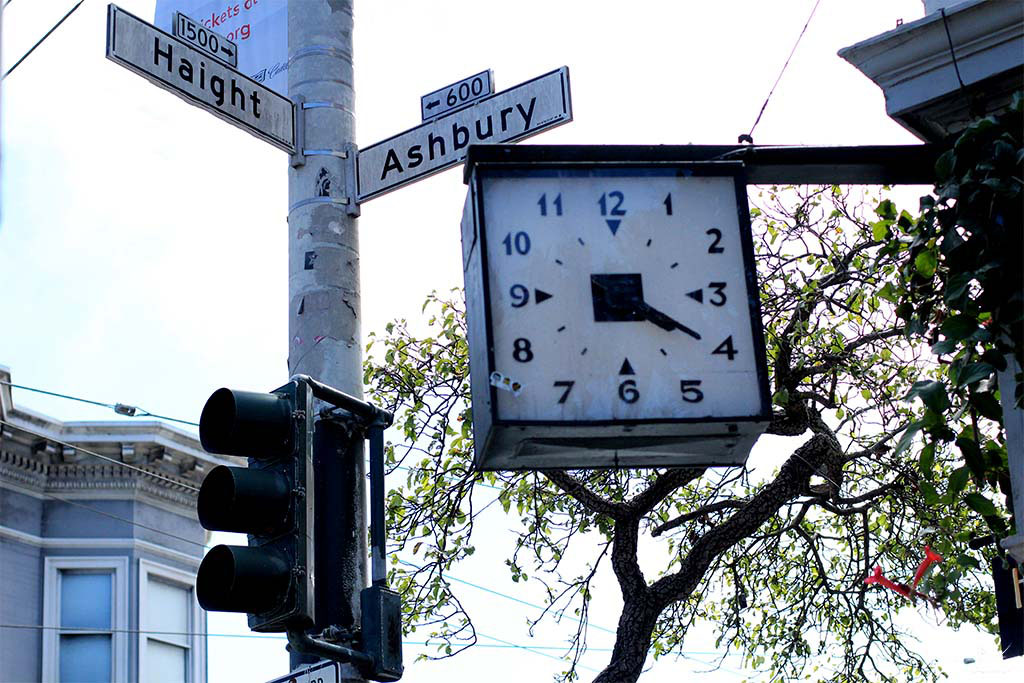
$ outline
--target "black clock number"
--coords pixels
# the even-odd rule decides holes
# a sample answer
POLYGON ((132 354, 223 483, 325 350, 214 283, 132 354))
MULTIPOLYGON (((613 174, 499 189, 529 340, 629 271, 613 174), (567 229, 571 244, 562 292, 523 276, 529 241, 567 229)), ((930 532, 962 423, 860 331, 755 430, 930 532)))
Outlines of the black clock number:
POLYGON ((715 254, 720 253, 724 253, 724 248, 720 247, 719 244, 722 238, 722 234, 720 230, 716 228, 712 228, 706 231, 706 234, 712 236, 713 238, 712 244, 708 247, 708 253, 715 254))
POLYGON ((564 388, 564 390, 557 402, 559 404, 564 404, 566 401, 574 385, 575 381, 554 381, 553 386, 557 388, 564 388))
POLYGON ((618 388, 618 395, 621 400, 628 404, 632 404, 638 401, 640 396, 639 392, 636 388, 636 381, 631 379, 622 382, 618 388))
MULTIPOLYGON (((546 194, 542 194, 540 198, 537 202, 540 208, 540 216, 548 216, 548 207, 546 194)), ((559 216, 563 215, 561 194, 558 194, 552 202, 552 204, 555 210, 555 215, 559 216)))
POLYGON ((666 211, 666 215, 673 215, 672 202, 672 196, 670 192, 663 201, 666 211))
POLYGON ((513 357, 517 362, 524 363, 531 362, 534 356, 531 348, 531 344, 529 340, 525 338, 518 338, 514 340, 513 357))
POLYGON ((602 216, 610 215, 615 216, 623 216, 627 213, 622 207, 624 200, 624 194, 620 191, 612 191, 607 193, 602 194, 598 202, 600 206, 602 216), (615 200, 614 206, 611 206, 609 211, 610 200, 615 200))
POLYGON ((530 296, 528 288, 520 284, 513 284, 510 289, 510 295, 513 300, 512 307, 516 308, 520 308, 526 305, 529 301, 530 296))
POLYGON ((733 361, 734 356, 738 354, 733 345, 733 341, 731 336, 728 336, 712 353, 712 355, 726 355, 729 361, 733 361))
POLYGON ((701 380, 681 380, 680 385, 681 393, 683 401, 693 403, 697 403, 702 401, 704 397, 703 392, 698 388, 702 382, 701 380))
POLYGON ((523 231, 519 231, 513 234, 510 231, 502 241, 505 246, 507 255, 512 255, 514 252, 523 255, 527 254, 530 250, 531 242, 528 234, 523 231))
POLYGON ((709 299, 709 303, 718 307, 722 306, 726 303, 727 298, 724 292, 727 283, 723 282, 710 282, 708 286, 714 289, 714 298, 709 299))

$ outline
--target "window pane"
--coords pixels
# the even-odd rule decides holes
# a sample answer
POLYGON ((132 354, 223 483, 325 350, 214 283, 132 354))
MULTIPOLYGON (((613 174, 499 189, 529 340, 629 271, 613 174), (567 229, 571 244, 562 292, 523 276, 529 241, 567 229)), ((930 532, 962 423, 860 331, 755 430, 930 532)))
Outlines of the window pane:
MULTIPOLYGON (((189 613, 191 594, 189 590, 150 578, 148 584, 147 603, 144 607, 146 618, 145 630, 178 633, 183 634, 189 632, 189 613)), ((174 640, 177 638, 160 636, 162 640, 174 640)), ((182 635, 182 643, 187 642, 182 635)))
POLYGON ((143 683, 186 683, 187 649, 148 639, 145 665, 146 679, 143 683))
POLYGON ((59 642, 59 682, 64 683, 109 683, 112 679, 111 635, 65 635, 61 634, 59 642))
POLYGON ((112 577, 111 573, 91 573, 65 571, 61 572, 60 626, 105 630, 111 629, 112 577))

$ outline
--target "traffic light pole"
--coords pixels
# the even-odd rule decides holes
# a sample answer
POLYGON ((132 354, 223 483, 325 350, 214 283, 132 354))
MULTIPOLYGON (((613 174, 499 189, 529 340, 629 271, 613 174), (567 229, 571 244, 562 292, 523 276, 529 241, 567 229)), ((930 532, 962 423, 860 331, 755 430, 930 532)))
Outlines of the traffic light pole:
MULTIPOLYGON (((359 263, 355 198, 346 189, 355 183, 349 172, 354 166, 354 95, 352 53, 352 0, 294 0, 288 3, 289 97, 296 103, 297 151, 290 161, 288 229, 289 241, 289 375, 306 374, 357 398, 362 396, 359 263)), ((368 584, 365 514, 365 469, 361 439, 351 440, 331 484, 332 519, 323 521, 323 528, 335 530, 354 524, 345 537, 318 543, 318 577, 321 583, 330 582, 340 587, 341 603, 332 600, 326 614, 317 614, 317 625, 332 624, 345 629, 358 629, 360 622, 360 590, 368 584)), ((354 667, 344 667, 343 677, 347 682, 364 680, 354 667)), ((293 651, 291 661, 293 671, 306 659, 293 651)))

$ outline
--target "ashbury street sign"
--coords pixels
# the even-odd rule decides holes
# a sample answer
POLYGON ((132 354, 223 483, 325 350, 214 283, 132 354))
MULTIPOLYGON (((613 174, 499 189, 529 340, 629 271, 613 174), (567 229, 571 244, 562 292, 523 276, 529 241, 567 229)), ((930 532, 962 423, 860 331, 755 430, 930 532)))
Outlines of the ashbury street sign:
POLYGON ((108 8, 107 43, 107 57, 199 107, 290 153, 294 152, 294 108, 291 101, 181 41, 111 4, 108 8))
POLYGON ((370 199, 463 162, 469 145, 483 143, 505 143, 518 141, 547 129, 572 120, 568 67, 561 68, 483 99, 471 106, 436 119, 360 150, 357 159, 357 195, 360 202, 370 199))

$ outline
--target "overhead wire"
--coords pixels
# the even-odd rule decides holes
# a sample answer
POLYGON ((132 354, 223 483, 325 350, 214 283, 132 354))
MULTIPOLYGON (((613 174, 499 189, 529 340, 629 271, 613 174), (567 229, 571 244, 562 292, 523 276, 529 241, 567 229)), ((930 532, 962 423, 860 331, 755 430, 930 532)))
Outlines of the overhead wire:
MULTIPOLYGON (((27 59, 29 55, 41 45, 54 31, 82 5, 85 0, 79 0, 71 10, 66 14, 41 38, 9 69, 3 75, 0 80, 6 79, 19 65, 27 59)), ((7 1, 9 5, 10 0, 7 1)))
MULTIPOLYGON (((446 579, 457 582, 514 602, 536 609, 544 610, 543 606, 498 591, 454 576, 450 574, 445 574, 446 579)), ((702 664, 710 665, 710 663, 699 659, 693 655, 710 655, 717 656, 724 653, 718 651, 700 652, 689 652, 677 651, 673 653, 702 664)), ((567 613, 563 610, 558 610, 551 613, 558 617, 564 617, 572 621, 581 622, 580 618, 567 613)), ((589 628, 615 635, 618 631, 588 622, 589 628)), ((399 563, 418 569, 422 567, 408 561, 399 559, 399 563)), ((603 651, 602 648, 588 648, 588 650, 603 651)), ((722 669, 740 675, 736 671, 722 669)))
POLYGON ((80 402, 110 409, 121 415, 132 417, 151 417, 198 427, 199 423, 182 419, 152 413, 139 407, 120 403, 110 403, 93 400, 14 383, 4 380, 0 380, 0 384, 23 390, 80 402))
POLYGON ((52 436, 11 422, 0 418, 0 425, 4 425, 47 440, 52 441, 60 445, 119 466, 168 483, 197 492, 199 488, 185 482, 162 475, 108 456, 103 455, 77 445, 64 441, 52 436))
POLYGON ((739 142, 748 142, 753 145, 753 140, 752 135, 762 116, 773 94, 789 64, 819 5, 821 0, 816 1, 806 22, 795 42, 780 72, 768 94, 755 120, 748 133, 739 137, 739 142))

